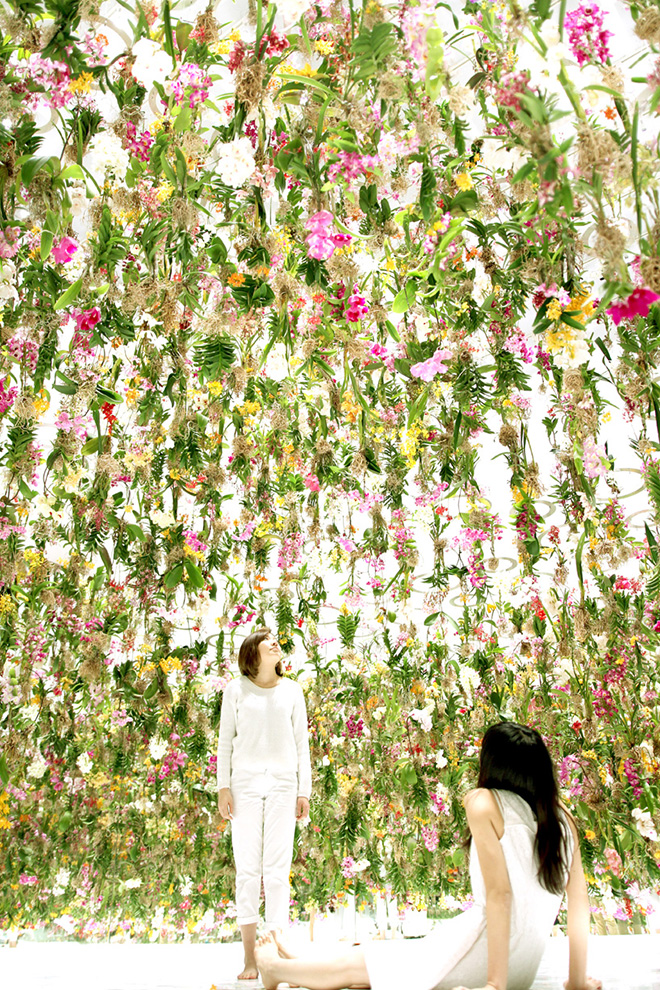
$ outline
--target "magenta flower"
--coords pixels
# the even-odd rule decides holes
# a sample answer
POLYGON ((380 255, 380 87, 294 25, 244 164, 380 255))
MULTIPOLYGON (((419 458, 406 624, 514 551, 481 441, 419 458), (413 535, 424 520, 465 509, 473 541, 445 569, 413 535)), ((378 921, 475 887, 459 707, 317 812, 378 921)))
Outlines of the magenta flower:
POLYGON ((610 56, 607 40, 615 35, 603 27, 604 13, 596 4, 582 4, 575 10, 565 15, 564 25, 568 33, 568 42, 572 52, 581 66, 590 61, 594 61, 605 64, 610 56))
POLYGON ((605 311, 609 314, 617 326, 623 319, 631 319, 637 316, 647 317, 650 306, 660 298, 660 295, 646 287, 636 287, 624 302, 615 303, 605 311))
POLYGON ((91 331, 100 320, 101 316, 100 311, 97 306, 75 314, 74 315, 79 331, 83 333, 87 333, 91 331))
POLYGON ((53 246, 51 252, 54 261, 58 264, 66 264, 70 262, 74 253, 78 250, 79 246, 77 242, 70 237, 66 236, 60 240, 59 244, 53 246))
POLYGON ((359 294, 358 287, 354 286, 353 292, 349 298, 347 307, 345 311, 345 316, 348 322, 359 322, 361 318, 367 315, 369 311, 365 298, 359 294))
POLYGON ((447 367, 443 362, 449 359, 453 356, 451 350, 444 348, 438 348, 432 357, 426 361, 415 364, 410 369, 411 375, 419 378, 426 382, 430 382, 436 375, 447 371, 447 367))

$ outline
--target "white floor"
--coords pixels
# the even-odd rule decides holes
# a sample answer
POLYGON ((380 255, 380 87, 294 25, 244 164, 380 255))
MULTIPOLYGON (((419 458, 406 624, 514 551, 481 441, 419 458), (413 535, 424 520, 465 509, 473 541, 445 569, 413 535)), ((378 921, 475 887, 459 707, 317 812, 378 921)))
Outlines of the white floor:
MULTIPOLYGON (((3 946, 0 950, 0 990, 212 990, 230 989, 255 990, 261 983, 236 983, 236 977, 242 957, 240 943, 187 945, 127 944, 82 944, 63 942, 40 943, 20 940, 17 947, 3 946)), ((589 973, 603 980, 604 990, 660 990, 660 935, 634 935, 630 936, 591 936, 589 957, 589 973)), ((551 938, 533 990, 561 990, 566 977, 567 943, 566 938, 551 938)))

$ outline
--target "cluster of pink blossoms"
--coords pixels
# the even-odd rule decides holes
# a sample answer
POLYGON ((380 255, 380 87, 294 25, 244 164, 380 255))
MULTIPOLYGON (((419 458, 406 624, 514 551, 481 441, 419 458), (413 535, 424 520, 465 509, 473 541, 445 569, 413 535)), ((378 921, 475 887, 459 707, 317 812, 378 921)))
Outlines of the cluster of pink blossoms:
POLYGON ((19 249, 18 244, 18 237, 21 230, 17 227, 6 226, 3 230, 0 230, 0 258, 4 258, 9 259, 13 257, 17 254, 19 249))
POLYGON ((211 78, 198 64, 191 62, 180 65, 178 76, 171 84, 172 92, 178 106, 186 101, 191 109, 205 101, 209 94, 211 83, 211 78))
POLYGON ((288 569, 302 560, 303 538, 302 534, 298 532, 285 537, 278 555, 277 565, 281 569, 288 569))
POLYGON ((411 375, 421 379, 426 382, 430 382, 437 374, 443 374, 448 370, 444 362, 454 357, 452 351, 446 348, 438 348, 432 356, 424 362, 417 363, 411 366, 410 371, 411 375))
POLYGON ((592 437, 587 437, 583 442, 583 466, 585 475, 592 479, 606 475, 610 469, 611 463, 608 458, 604 445, 597 445, 592 437))
POLYGON ((307 246, 308 256, 317 260, 328 260, 333 254, 336 248, 351 242, 351 235, 336 232, 332 229, 334 220, 333 215, 328 211, 322 210, 309 217, 305 224, 306 228, 310 232, 305 239, 307 246))
POLYGON ((8 342, 7 347, 12 357, 19 362, 24 362, 30 374, 34 374, 37 365, 38 353, 38 346, 34 341, 26 340, 19 336, 14 336, 8 342))
POLYGON ((576 10, 565 14, 564 25, 568 33, 568 44, 580 67, 590 61, 597 61, 604 65, 610 57, 608 46, 608 39, 614 35, 603 27, 603 11, 594 4, 581 4, 576 10))
POLYGON ((365 175, 368 169, 374 168, 378 161, 378 157, 371 155, 365 155, 355 152, 349 152, 341 151, 337 160, 331 163, 328 169, 328 180, 332 182, 339 178, 349 181, 365 175))
POLYGON ((129 121, 126 126, 126 142, 128 149, 134 157, 142 161, 148 161, 149 159, 151 148, 154 143, 154 139, 152 135, 149 131, 142 131, 139 135, 136 126, 133 122, 129 121))
POLYGON ((13 404, 17 395, 17 388, 14 386, 7 388, 5 387, 9 381, 9 377, 0 380, 0 417, 9 410, 13 404))

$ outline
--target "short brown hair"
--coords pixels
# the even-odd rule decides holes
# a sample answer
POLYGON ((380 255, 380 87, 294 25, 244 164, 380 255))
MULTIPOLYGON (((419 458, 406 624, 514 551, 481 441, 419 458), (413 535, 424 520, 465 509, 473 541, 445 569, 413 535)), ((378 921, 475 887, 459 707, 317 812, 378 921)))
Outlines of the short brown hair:
MULTIPOLYGON (((241 674, 250 678, 255 678, 258 673, 260 664, 259 649, 260 643, 273 634, 271 630, 266 627, 262 627, 251 633, 243 640, 239 649, 238 660, 239 669, 241 674)), ((281 660, 276 666, 275 671, 278 676, 283 676, 283 670, 281 660)))

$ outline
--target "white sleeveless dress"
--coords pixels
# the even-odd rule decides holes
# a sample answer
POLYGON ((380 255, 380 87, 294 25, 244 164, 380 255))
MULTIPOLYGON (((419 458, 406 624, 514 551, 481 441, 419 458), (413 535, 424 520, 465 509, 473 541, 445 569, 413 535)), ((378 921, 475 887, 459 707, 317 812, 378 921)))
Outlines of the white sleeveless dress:
MULTIPOLYGON (((427 936, 421 939, 374 941, 364 945, 364 956, 372 990, 449 990, 461 984, 469 988, 484 987, 487 979, 487 953, 485 887, 477 855, 474 851, 470 857, 470 874, 474 904, 459 916, 443 921, 427 936)), ((536 820, 528 803, 513 792, 493 789, 503 815, 504 832, 500 841, 508 871, 512 894, 509 964, 507 990, 529 990, 534 980, 563 896, 550 893, 541 886, 537 876, 538 863, 534 854, 536 820)), ((565 818, 563 824, 567 838, 567 874, 573 854, 573 835, 565 818)))

